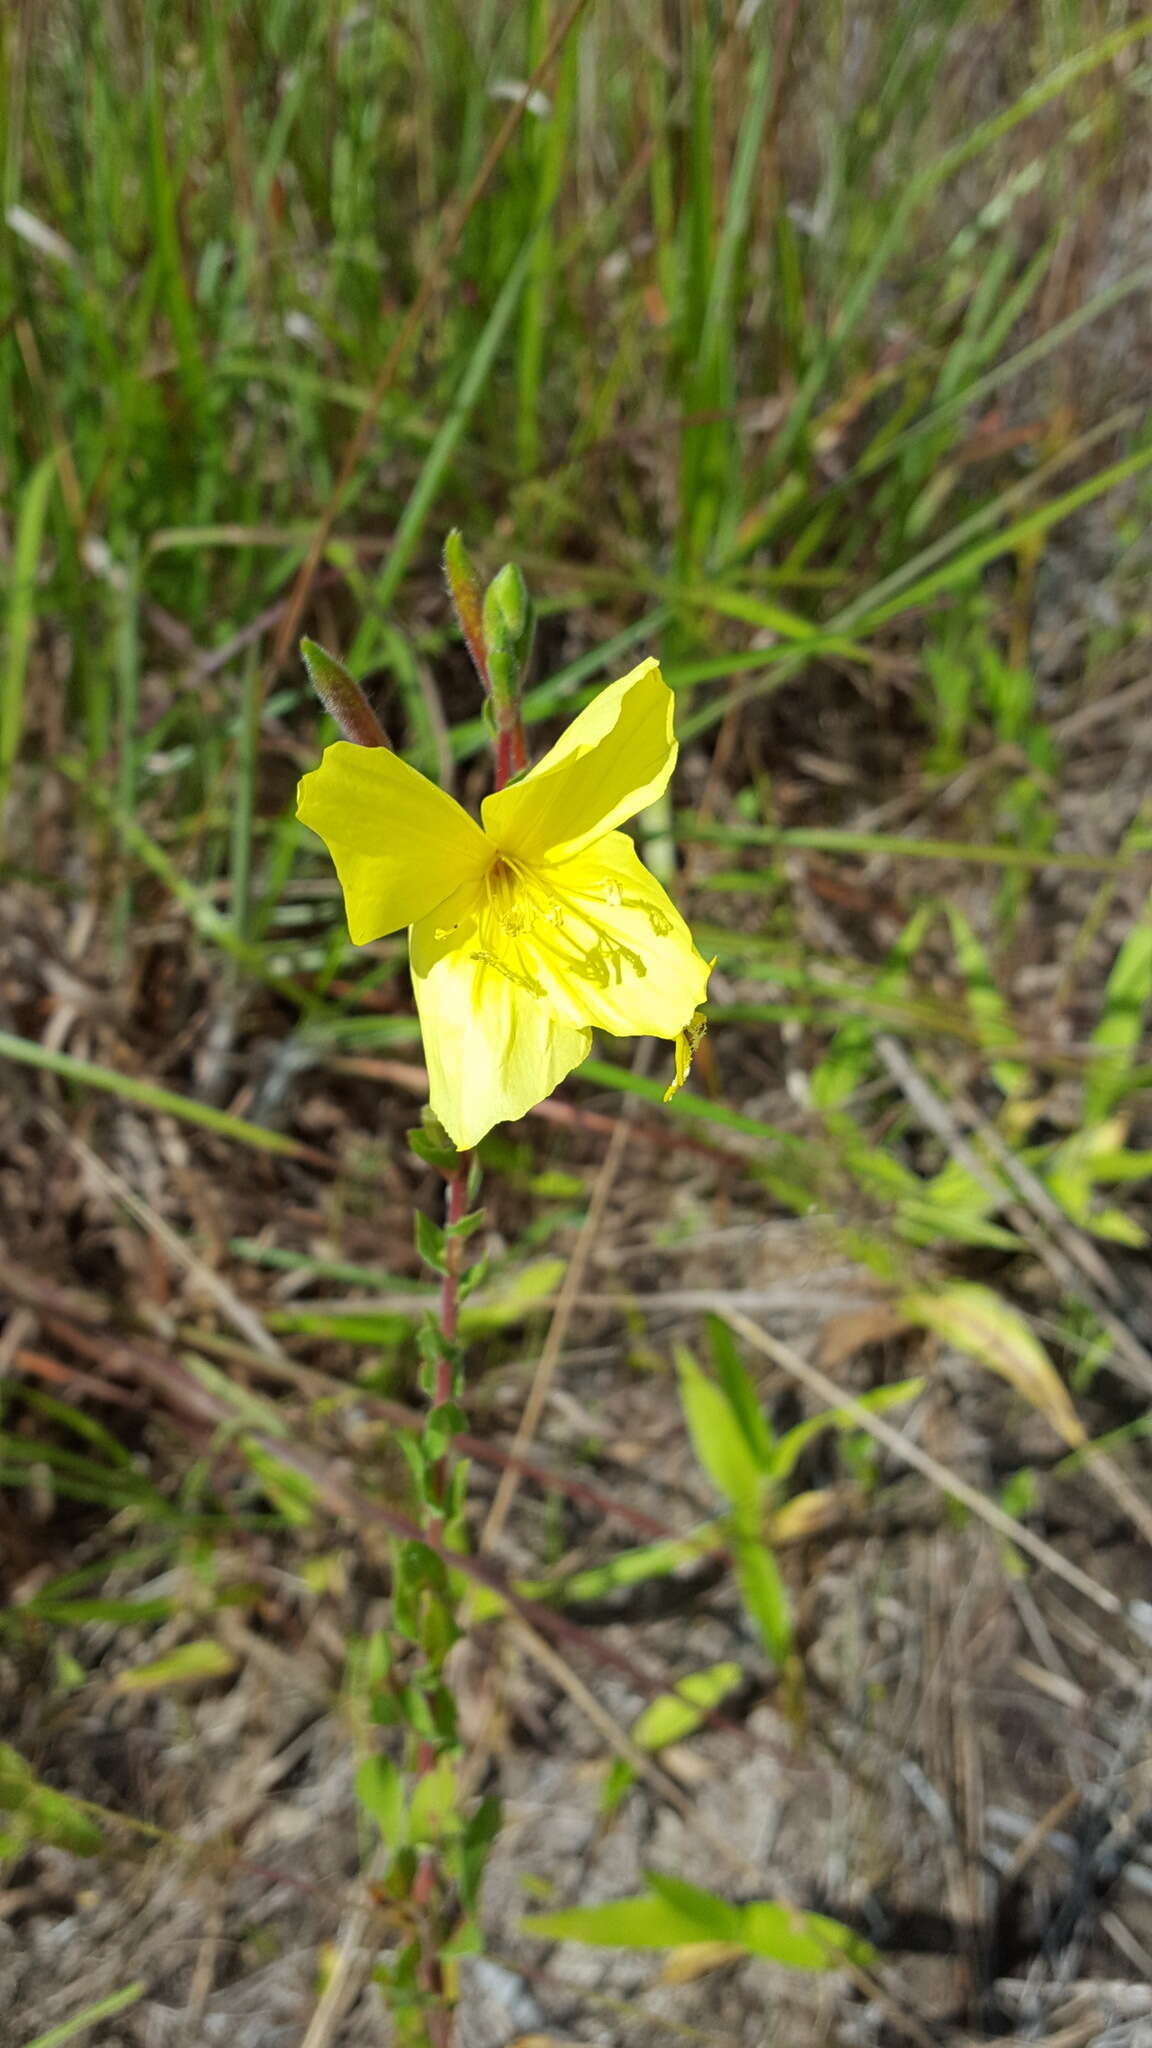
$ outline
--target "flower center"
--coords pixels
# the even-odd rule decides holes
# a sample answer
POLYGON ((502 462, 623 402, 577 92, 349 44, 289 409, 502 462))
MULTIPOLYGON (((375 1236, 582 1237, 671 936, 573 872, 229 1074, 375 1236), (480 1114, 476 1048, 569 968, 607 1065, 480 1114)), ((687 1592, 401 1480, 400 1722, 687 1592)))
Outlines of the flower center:
POLYGON ((560 979, 577 978, 602 989, 621 983, 628 974, 643 978, 648 971, 642 955, 595 915, 597 900, 610 910, 640 910, 656 937, 667 937, 673 926, 659 907, 626 895, 619 882, 609 876, 589 890, 577 893, 562 883, 555 871, 545 874, 505 854, 497 855, 485 878, 483 905, 479 914, 479 947, 470 957, 488 965, 536 997, 547 995, 536 969, 545 965, 560 979))

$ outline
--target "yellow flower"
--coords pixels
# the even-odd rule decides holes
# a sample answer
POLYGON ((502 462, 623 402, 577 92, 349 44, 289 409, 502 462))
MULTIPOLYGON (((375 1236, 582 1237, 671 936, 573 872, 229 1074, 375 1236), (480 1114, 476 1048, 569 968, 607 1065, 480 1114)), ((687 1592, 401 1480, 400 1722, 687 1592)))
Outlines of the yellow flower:
POLYGON ((351 939, 361 945, 409 925, 412 976, 426 1050, 432 1110, 459 1148, 471 1147, 499 1121, 518 1118, 546 1096, 589 1052, 593 1025, 615 1034, 681 1038, 703 999, 710 971, 666 892, 642 865, 631 839, 615 827, 661 795, 674 768, 673 697, 651 658, 597 696, 544 758, 520 780, 483 800, 481 828, 455 801, 390 751, 337 741, 300 785, 298 816, 327 843, 343 889, 351 939))

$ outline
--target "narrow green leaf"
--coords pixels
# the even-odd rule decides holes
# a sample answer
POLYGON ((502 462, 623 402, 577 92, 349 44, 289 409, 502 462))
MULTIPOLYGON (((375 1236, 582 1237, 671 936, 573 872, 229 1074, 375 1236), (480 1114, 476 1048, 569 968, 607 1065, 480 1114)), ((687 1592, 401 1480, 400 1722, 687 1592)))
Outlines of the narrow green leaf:
POLYGON ((113 1691, 121 1693, 148 1694, 228 1676, 237 1668, 237 1656, 214 1638, 187 1642, 152 1662, 118 1673, 113 1682, 113 1691))
POLYGON ((45 1841, 64 1848, 78 1855, 93 1855, 103 1846, 103 1833, 83 1806, 64 1793, 40 1783, 24 1757, 10 1745, 0 1744, 0 1812, 14 1817, 8 1832, 14 1834, 18 1845, 30 1847, 45 1841))
POLYGON ((19 506, 12 560, 8 573, 8 599, 5 624, 5 647, 0 680, 0 818, 5 804, 11 772, 23 730, 26 676, 36 617, 36 581, 50 491, 56 475, 57 459, 54 453, 44 458, 28 477, 19 506))
POLYGON ((1087 1126, 1103 1122, 1126 1092, 1129 1073, 1134 1064, 1142 1042, 1146 1015, 1152 998, 1152 902, 1139 921, 1128 934, 1120 948, 1108 978, 1101 1019, 1091 1037, 1096 1058, 1085 1080, 1083 1116, 1087 1126))
POLYGON ((648 1894, 587 1907, 576 1907, 553 1913, 526 1916, 520 1923, 522 1932, 549 1940, 570 1940, 598 1946, 665 1949, 707 1939, 696 1918, 663 1899, 648 1894))
POLYGON ((733 1541, 734 1559, 737 1579, 744 1604, 770 1656, 778 1667, 783 1667, 793 1647, 793 1633, 790 1601, 776 1558, 764 1542, 753 1536, 738 1534, 733 1541))
POLYGON ((697 1459, 738 1516, 744 1518, 755 1513, 763 1487, 763 1467, 724 1391, 706 1376, 686 1348, 677 1347, 676 1358, 681 1402, 697 1459))
MULTIPOLYGON (((803 1451, 812 1440, 829 1426, 843 1432, 859 1428, 858 1419, 847 1409, 828 1409, 796 1425, 779 1439, 773 1458, 772 1477, 778 1483, 790 1477, 803 1451)), ((924 1380, 919 1376, 870 1390, 856 1397, 858 1405, 874 1413, 881 1413, 919 1397, 924 1388, 924 1380)))
POLYGON ((1083 1446, 1087 1434, 1054 1364, 1020 1312, 990 1288, 977 1283, 958 1282, 932 1293, 920 1292, 907 1295, 900 1304, 903 1312, 1005 1379, 1046 1418, 1059 1435, 1073 1448, 1083 1446))
POLYGON ((38 2035, 26 2044, 26 2048, 65 2048, 65 2044, 75 2041, 97 2023, 115 2016, 127 2010, 144 1996, 149 1988, 146 1981, 139 1980, 101 1999, 66 2021, 38 2035))
POLYGON ((710 1348, 718 1382, 742 1431, 758 1467, 765 1472, 771 1468, 774 1444, 773 1434, 761 1407, 757 1387, 742 1361, 735 1335, 721 1317, 709 1316, 707 1324, 710 1348))
MULTIPOLYGON (((400 517, 386 565, 372 589, 373 606, 383 613, 388 611, 419 542, 453 456, 486 385, 523 288, 534 239, 530 236, 507 274, 481 334, 470 354, 458 387, 424 465, 400 517)), ((349 657, 352 668, 361 667, 371 643, 372 628, 370 620, 362 627, 349 657)))
MULTIPOLYGON (((964 913, 955 903, 947 902, 944 907, 951 928, 957 961, 966 985, 970 1010, 982 1043, 987 1049, 1001 1047, 1015 1039, 1017 1033, 1005 999, 996 985, 988 955, 964 913)), ((1022 1093, 1030 1083, 1030 1072, 1022 1062, 993 1058, 990 1070, 998 1086, 1010 1097, 1022 1093)))
POLYGON ((630 1732, 633 1741, 641 1748, 653 1752, 682 1739, 699 1727, 721 1700, 739 1685, 743 1677, 742 1667, 734 1662, 721 1662, 678 1680, 673 1691, 661 1695, 649 1704, 634 1723, 630 1732))

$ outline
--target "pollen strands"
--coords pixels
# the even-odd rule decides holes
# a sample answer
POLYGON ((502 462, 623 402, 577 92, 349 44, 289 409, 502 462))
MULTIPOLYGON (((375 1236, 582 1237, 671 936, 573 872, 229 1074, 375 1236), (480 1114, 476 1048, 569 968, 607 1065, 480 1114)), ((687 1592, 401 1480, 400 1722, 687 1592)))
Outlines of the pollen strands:
MULTIPOLYGON (((558 870, 539 871, 503 853, 497 857, 484 880, 485 898, 478 922, 481 945, 469 957, 498 971, 533 996, 545 999, 547 991, 530 966, 530 947, 549 954, 560 976, 574 975, 601 988, 621 985, 627 972, 643 979, 648 971, 644 957, 591 915, 588 898, 560 883, 558 870), (516 965, 507 957, 514 952, 516 965)), ((658 906, 625 894, 621 885, 612 878, 596 884, 606 908, 639 911, 646 919, 655 937, 666 938, 674 927, 658 906)), ((437 939, 449 936, 447 931, 437 929, 437 939)))

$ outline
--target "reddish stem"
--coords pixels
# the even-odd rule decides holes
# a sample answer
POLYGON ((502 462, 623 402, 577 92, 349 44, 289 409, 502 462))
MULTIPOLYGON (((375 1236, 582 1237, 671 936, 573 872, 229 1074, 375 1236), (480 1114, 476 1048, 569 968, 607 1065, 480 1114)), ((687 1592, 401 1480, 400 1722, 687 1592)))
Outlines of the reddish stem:
POLYGON ((522 725, 518 713, 512 726, 498 729, 495 740, 495 761, 494 788, 499 790, 505 787, 513 775, 523 770, 526 765, 527 755, 522 725))

